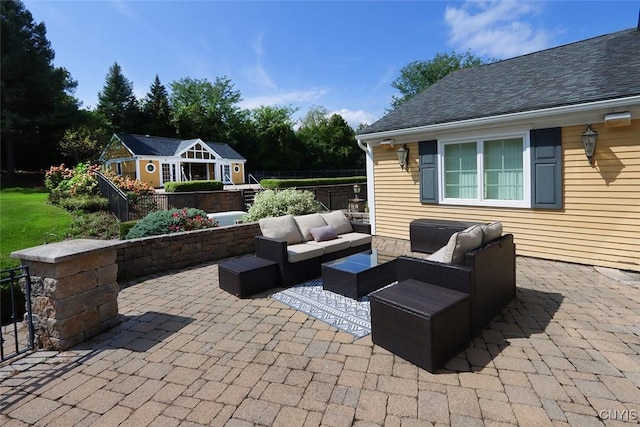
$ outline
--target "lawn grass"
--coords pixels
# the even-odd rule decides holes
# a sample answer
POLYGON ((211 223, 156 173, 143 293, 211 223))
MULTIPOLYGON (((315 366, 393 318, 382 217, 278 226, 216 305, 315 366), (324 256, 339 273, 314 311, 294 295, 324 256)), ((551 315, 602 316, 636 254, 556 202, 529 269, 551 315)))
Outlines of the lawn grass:
POLYGON ((10 253, 14 251, 40 245, 46 242, 62 241, 67 236, 70 228, 74 221, 73 215, 65 210, 47 203, 48 194, 44 188, 25 188, 17 187, 0 190, 0 270, 20 265, 20 260, 10 258, 10 253))

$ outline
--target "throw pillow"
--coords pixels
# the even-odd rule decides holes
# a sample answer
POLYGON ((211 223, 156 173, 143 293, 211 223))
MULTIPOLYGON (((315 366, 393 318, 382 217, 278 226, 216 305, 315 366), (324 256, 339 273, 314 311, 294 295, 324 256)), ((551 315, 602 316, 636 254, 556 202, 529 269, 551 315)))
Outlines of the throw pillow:
POLYGON ((483 225, 481 226, 483 232, 482 245, 498 238, 502 235, 503 231, 503 226, 501 222, 494 222, 494 223, 483 225))
POLYGON ((318 242, 333 240, 338 238, 338 236, 333 228, 329 225, 315 228, 311 228, 309 231, 315 241, 318 242))
POLYGON ((259 225, 263 236, 266 237, 282 240, 286 240, 289 245, 300 243, 303 241, 300 233, 292 215, 285 215, 278 217, 264 218, 259 220, 259 225))
POLYGON ((450 238, 447 244, 444 255, 444 262, 448 262, 456 264, 460 264, 463 262, 465 253, 478 248, 482 245, 482 229, 480 225, 476 225, 464 231, 454 233, 450 238))
POLYGON ((294 216, 294 219, 305 241, 313 240, 313 236, 309 232, 310 229, 325 226, 328 224, 319 213, 312 213, 314 214, 300 215, 294 216))
POLYGON ((327 213, 321 213, 321 215, 324 219, 328 225, 331 225, 337 234, 342 234, 349 233, 353 231, 351 224, 342 211, 338 210, 327 213))

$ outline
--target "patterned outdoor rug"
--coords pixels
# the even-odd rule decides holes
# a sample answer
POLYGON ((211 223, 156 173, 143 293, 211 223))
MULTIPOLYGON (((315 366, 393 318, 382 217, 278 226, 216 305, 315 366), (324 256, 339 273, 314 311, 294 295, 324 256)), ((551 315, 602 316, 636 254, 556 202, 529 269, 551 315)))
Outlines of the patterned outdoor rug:
POLYGON ((366 296, 357 301, 347 297, 328 291, 323 290, 321 278, 317 278, 273 294, 273 298, 295 309, 305 313, 359 338, 363 337, 371 333, 370 312, 369 298, 366 296))

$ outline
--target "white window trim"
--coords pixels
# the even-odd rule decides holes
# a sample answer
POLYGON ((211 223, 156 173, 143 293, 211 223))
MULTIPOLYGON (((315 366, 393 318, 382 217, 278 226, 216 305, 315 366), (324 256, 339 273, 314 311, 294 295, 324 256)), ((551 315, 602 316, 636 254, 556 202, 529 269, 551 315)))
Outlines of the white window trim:
POLYGON ((448 205, 456 205, 517 208, 531 208, 531 202, 530 138, 528 130, 519 131, 504 133, 491 133, 477 134, 473 136, 457 137, 443 139, 438 141, 438 192, 439 204, 448 205), (518 201, 483 199, 484 189, 483 157, 484 140, 507 139, 510 138, 523 138, 523 201, 518 201), (478 199, 465 199, 445 198, 444 183, 445 183, 444 156, 444 146, 451 144, 457 144, 467 142, 477 142, 477 153, 476 157, 478 176, 478 199))

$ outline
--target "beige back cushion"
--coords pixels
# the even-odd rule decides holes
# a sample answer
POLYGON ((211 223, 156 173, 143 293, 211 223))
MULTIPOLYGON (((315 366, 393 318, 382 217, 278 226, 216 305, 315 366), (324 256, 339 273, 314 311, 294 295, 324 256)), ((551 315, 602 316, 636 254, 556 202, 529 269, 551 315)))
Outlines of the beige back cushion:
POLYGON ((284 215, 284 216, 265 218, 259 220, 259 225, 263 236, 282 240, 286 240, 289 245, 303 242, 302 236, 300 233, 292 215, 284 215))
POLYGON ((351 224, 342 211, 338 210, 327 213, 321 213, 320 215, 323 217, 327 224, 333 227, 337 234, 342 234, 349 233, 353 231, 351 224))
POLYGON ((323 218, 319 213, 313 213, 313 214, 294 216, 294 219, 302 236, 305 241, 313 240, 313 236, 311 234, 309 230, 312 228, 316 228, 326 226, 327 224, 323 218))
POLYGON ((482 225, 483 236, 482 241, 482 245, 498 238, 502 235, 503 231, 503 226, 501 222, 495 222, 487 225, 482 225))
POLYGON ((444 262, 459 264, 463 262, 465 253, 472 250, 479 248, 482 244, 483 231, 481 225, 475 225, 463 231, 455 233, 451 236, 445 248, 443 259, 444 262))

